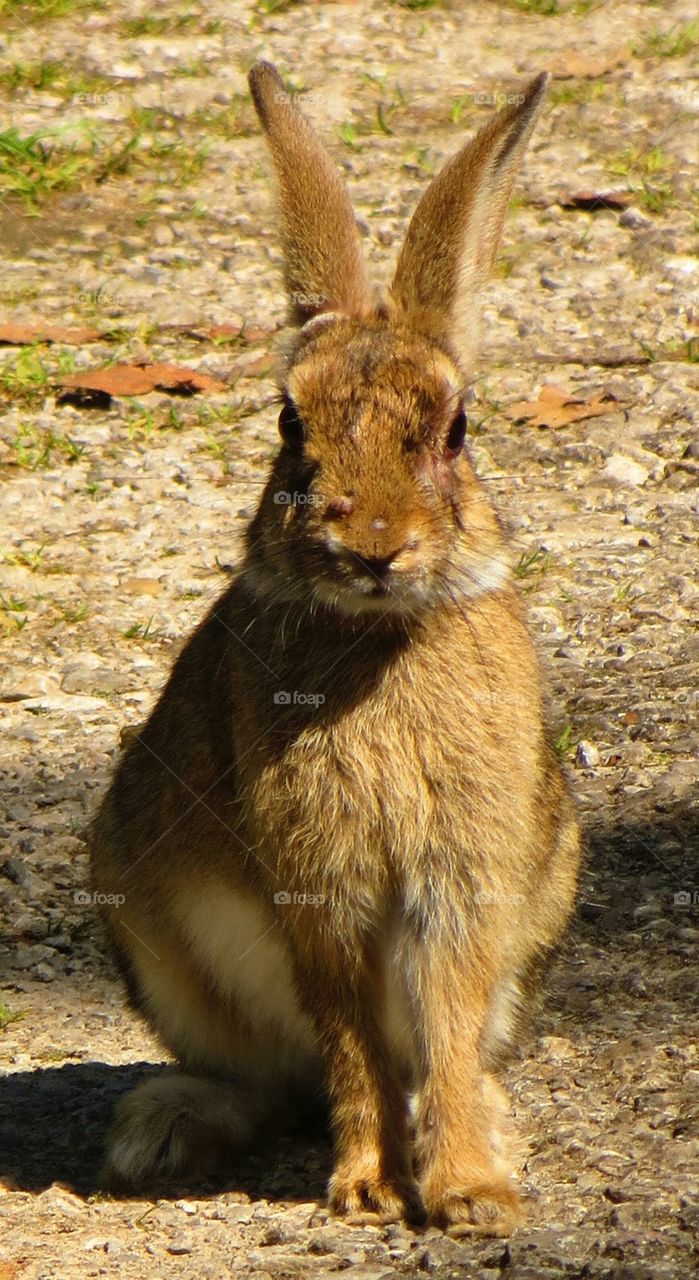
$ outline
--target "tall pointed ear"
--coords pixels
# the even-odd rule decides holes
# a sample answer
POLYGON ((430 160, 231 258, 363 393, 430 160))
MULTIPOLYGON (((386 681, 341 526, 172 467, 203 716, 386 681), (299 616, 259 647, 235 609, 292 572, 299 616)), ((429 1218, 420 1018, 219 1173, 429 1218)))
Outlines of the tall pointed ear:
POLYGON ((285 259, 285 280, 290 306, 290 321, 301 324, 321 312, 337 310, 359 316, 370 309, 371 297, 365 274, 354 216, 344 184, 333 162, 289 93, 275 67, 264 61, 257 61, 249 72, 249 83, 255 108, 267 136, 279 184, 282 236, 285 259))
POLYGON ((459 354, 469 355, 473 345, 474 317, 471 297, 484 285, 496 254, 514 181, 543 99, 548 77, 544 72, 528 85, 515 103, 504 107, 450 160, 423 195, 412 218, 390 292, 397 309, 417 327, 438 340, 449 340, 459 354))

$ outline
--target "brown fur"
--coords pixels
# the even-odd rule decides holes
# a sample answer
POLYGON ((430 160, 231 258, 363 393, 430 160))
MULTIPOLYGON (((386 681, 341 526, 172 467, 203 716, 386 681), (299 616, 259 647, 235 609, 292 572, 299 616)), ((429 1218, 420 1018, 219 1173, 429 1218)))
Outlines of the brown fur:
POLYGON ((232 1143, 248 1140, 263 1116, 262 1096, 328 1091, 337 1151, 329 1201, 336 1212, 430 1219, 454 1230, 507 1231, 518 1218, 518 1198, 499 1151, 497 1094, 488 1070, 511 1035, 528 976, 562 932, 574 900, 579 855, 577 828, 561 773, 544 731, 538 666, 511 578, 507 548, 487 498, 454 434, 467 377, 464 281, 476 288, 492 258, 515 172, 541 96, 541 78, 527 88, 522 106, 501 111, 447 168, 417 208, 390 297, 370 311, 348 200, 328 158, 267 63, 251 72, 253 94, 278 170, 292 312, 303 324, 290 348, 281 388, 288 445, 279 451, 251 527, 242 571, 188 643, 150 720, 127 750, 93 828, 93 880, 100 893, 124 895, 124 904, 107 911, 108 925, 138 1003, 180 1065, 180 1074, 142 1086, 122 1104, 110 1148, 107 1173, 114 1182, 146 1185, 158 1176, 190 1170, 217 1134, 232 1143), (414 1094, 414 1143, 407 1094, 414 1094))

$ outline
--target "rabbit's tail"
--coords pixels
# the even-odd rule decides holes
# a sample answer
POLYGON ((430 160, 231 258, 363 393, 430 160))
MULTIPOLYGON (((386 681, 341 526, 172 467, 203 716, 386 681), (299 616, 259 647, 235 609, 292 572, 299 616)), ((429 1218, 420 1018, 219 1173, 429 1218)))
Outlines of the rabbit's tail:
POLYGON ((226 1151, 247 1147, 261 1124, 264 1113, 262 1098, 251 1087, 234 1082, 190 1075, 173 1068, 141 1084, 120 1102, 108 1141, 107 1156, 100 1183, 109 1190, 122 1191, 214 1173, 226 1151))

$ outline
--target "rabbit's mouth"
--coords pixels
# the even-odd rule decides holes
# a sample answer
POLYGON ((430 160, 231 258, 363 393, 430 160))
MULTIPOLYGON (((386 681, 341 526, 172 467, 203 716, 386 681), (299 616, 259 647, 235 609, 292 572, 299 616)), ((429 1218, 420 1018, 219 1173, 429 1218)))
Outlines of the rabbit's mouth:
POLYGON ((359 571, 350 575, 318 575, 313 582, 313 590, 318 599, 343 613, 355 616, 364 613, 379 614, 383 613, 414 614, 428 605, 430 596, 424 577, 411 573, 393 573, 379 577, 359 571))

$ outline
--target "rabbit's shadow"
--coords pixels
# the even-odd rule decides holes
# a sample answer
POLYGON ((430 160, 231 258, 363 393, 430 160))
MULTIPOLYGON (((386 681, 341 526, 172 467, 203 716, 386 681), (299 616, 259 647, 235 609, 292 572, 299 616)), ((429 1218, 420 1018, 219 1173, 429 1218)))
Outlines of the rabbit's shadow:
MULTIPOLYGON (((104 1155, 105 1136, 119 1098, 152 1073, 160 1073, 162 1066, 144 1062, 120 1066, 91 1062, 8 1074, 0 1077, 0 1180, 7 1178, 12 1186, 37 1193, 58 1181, 85 1197, 100 1192, 100 1170, 104 1155)), ((324 1130, 322 1116, 312 1116, 307 1133, 268 1136, 255 1151, 240 1156, 215 1178, 205 1183, 154 1188, 154 1195, 177 1198, 186 1192, 208 1194, 234 1190, 249 1193, 253 1199, 323 1200, 331 1166, 331 1148, 324 1130)))

